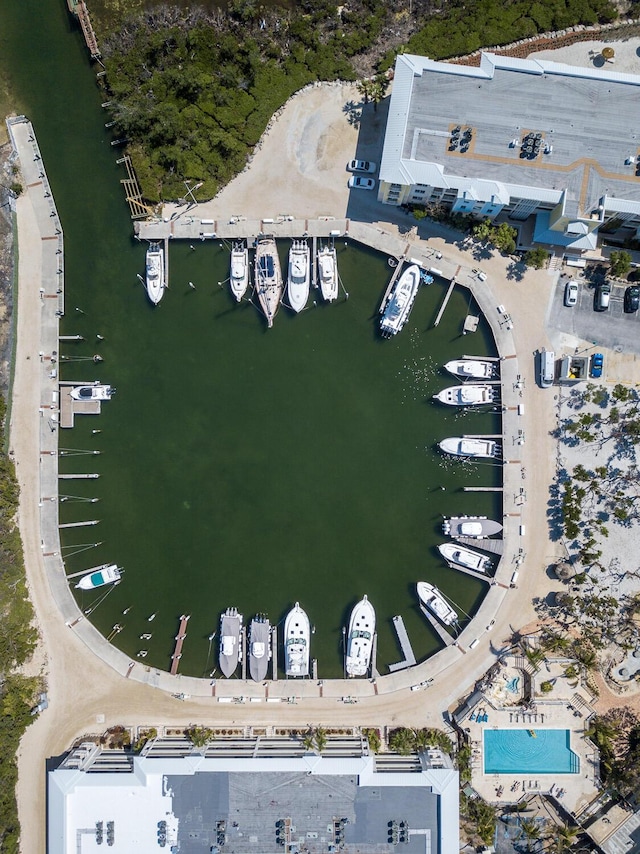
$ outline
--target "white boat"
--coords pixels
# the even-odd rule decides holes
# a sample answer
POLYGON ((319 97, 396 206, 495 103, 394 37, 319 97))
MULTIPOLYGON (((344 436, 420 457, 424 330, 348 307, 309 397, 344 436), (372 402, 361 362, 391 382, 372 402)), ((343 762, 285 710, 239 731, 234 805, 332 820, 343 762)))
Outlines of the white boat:
POLYGON ((446 388, 434 395, 434 399, 445 404, 455 406, 475 406, 493 403, 497 398, 496 389, 489 385, 465 384, 446 388))
POLYGON ((70 393, 72 398, 79 401, 102 400, 109 400, 115 392, 115 388, 113 388, 109 385, 105 384, 96 383, 90 385, 78 386, 73 388, 70 393))
POLYGON ((121 572, 116 564, 105 564, 85 574, 75 586, 76 589, 89 590, 113 583, 117 583, 121 578, 121 572))
POLYGON ((145 284, 148 296, 151 302, 156 305, 161 301, 165 288, 165 277, 164 250, 160 243, 156 242, 151 242, 147 250, 146 257, 146 273, 145 284))
POLYGON ((339 282, 336 251, 334 247, 324 246, 318 252, 317 257, 320 288, 323 299, 329 302, 336 300, 338 296, 339 282))
POLYGON ((308 301, 310 285, 310 252, 308 244, 302 240, 294 240, 289 251, 287 292, 290 307, 297 313, 304 309, 308 301))
POLYGON ((494 361, 478 359, 461 359, 451 361, 445 364, 445 369, 454 375, 462 378, 485 379, 494 379, 498 377, 498 362, 494 361))
POLYGON ((247 246, 244 243, 238 242, 233 244, 230 259, 230 289, 237 302, 240 302, 246 291, 249 283, 249 263, 247 246))
POLYGON ((371 662, 375 629, 375 612, 366 594, 353 608, 349 622, 346 655, 346 671, 348 676, 364 676, 368 673, 371 662))
POLYGON ((492 564, 490 558, 476 551, 454 543, 446 543, 438 546, 440 552, 447 562, 453 565, 485 574, 491 568, 492 564))
POLYGON ((256 243, 255 264, 255 288, 260 305, 267 321, 267 326, 271 329, 282 296, 283 284, 280 263, 275 240, 271 238, 263 238, 256 243))
POLYGON ((448 604, 440 591, 435 586, 425 582, 418 582, 416 586, 419 600, 443 625, 450 626, 458 621, 458 616, 456 611, 448 604))
POLYGON ((442 440, 439 444, 440 449, 445 453, 456 456, 460 456, 472 458, 496 458, 500 456, 500 444, 494 440, 478 438, 453 437, 442 440))
POLYGON ((383 304, 380 328, 382 336, 386 338, 394 336, 402 329, 408 318, 420 285, 421 273, 418 265, 412 264, 403 271, 385 303, 383 304))
POLYGON ((253 680, 258 682, 264 680, 267 675, 269 661, 271 658, 271 629, 269 621, 264 615, 259 615, 252 619, 249 629, 249 665, 250 675, 253 680))
POLYGON ((297 601, 294 607, 290 610, 285 619, 284 630, 284 650, 285 670, 286 676, 309 676, 310 648, 310 623, 307 615, 297 601))
POLYGON ((489 537, 499 533, 503 530, 503 526, 499 523, 482 516, 460 516, 458 517, 445 518, 443 522, 443 532, 447 535, 453 537, 467 537, 476 539, 480 539, 489 537))
POLYGON ((221 616, 220 622, 219 661, 222 674, 229 679, 234 673, 240 660, 242 651, 240 641, 243 618, 234 607, 229 607, 221 616))

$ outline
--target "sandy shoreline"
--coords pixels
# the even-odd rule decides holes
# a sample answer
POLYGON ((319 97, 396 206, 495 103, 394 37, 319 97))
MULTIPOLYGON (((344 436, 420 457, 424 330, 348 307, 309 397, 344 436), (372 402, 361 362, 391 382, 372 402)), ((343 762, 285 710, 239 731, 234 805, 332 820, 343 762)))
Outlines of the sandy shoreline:
MULTIPOLYGON (((45 758, 63 752, 77 736, 116 724, 172 726, 194 723, 265 725, 285 721, 292 726, 323 725, 440 725, 442 711, 457 701, 515 630, 535 617, 531 599, 548 593, 550 584, 544 569, 556 557, 556 546, 545 537, 548 488, 554 476, 555 443, 550 434, 557 421, 553 394, 536 388, 532 353, 551 344, 545 332, 546 313, 555 277, 544 271, 528 271, 521 282, 508 279, 508 260, 496 256, 483 263, 497 304, 506 304, 514 322, 513 335, 523 374, 527 441, 521 450, 521 461, 527 472, 527 558, 516 595, 508 596, 492 631, 473 651, 459 658, 427 693, 402 691, 349 706, 334 701, 304 700, 294 706, 221 706, 204 697, 184 704, 153 688, 124 679, 97 658, 64 623, 52 600, 40 545, 40 462, 38 441, 40 394, 41 237, 29 190, 17 206, 19 259, 18 335, 10 437, 21 491, 19 522, 23 538, 28 582, 45 650, 50 707, 26 732, 19 755, 18 799, 22 829, 22 851, 45 851, 45 758)), ((351 87, 335 86, 328 90, 313 89, 291 102, 275 124, 250 167, 211 203, 212 214, 266 217, 286 213, 301 215, 350 215, 344 163, 353 156, 374 152, 384 123, 379 113, 358 133, 343 111, 345 101, 358 97, 351 87)), ((446 230, 433 226, 428 244, 458 263, 475 266, 471 254, 456 248, 446 230)), ((616 45, 616 70, 632 70, 640 40, 616 45)), ((361 213, 389 232, 398 226, 378 219, 388 214, 372 198, 361 199, 361 213)), ((560 50, 564 61, 575 64, 589 56, 590 45, 584 43, 560 50)))

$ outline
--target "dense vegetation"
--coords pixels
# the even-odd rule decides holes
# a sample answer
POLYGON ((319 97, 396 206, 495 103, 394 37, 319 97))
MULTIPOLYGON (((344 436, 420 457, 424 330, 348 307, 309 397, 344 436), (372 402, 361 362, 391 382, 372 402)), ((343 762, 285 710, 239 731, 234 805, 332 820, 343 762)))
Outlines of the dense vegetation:
POLYGON ((352 80, 364 73, 373 74, 382 56, 386 55, 379 68, 391 67, 396 52, 406 50, 440 59, 579 23, 612 21, 617 13, 609 0, 551 0, 531 3, 527 0, 456 0, 435 12, 428 1, 415 2, 412 14, 397 0, 356 0, 341 8, 329 0, 300 0, 295 9, 265 8, 247 0, 234 0, 225 12, 194 8, 186 12, 165 7, 132 19, 103 44, 106 78, 117 136, 126 139, 145 196, 149 201, 185 197, 185 181, 202 183, 197 198, 209 198, 243 168, 273 114, 296 91, 311 81, 352 80))
MULTIPOLYGON (((37 634, 33 626, 33 611, 27 595, 20 535, 15 522, 18 505, 18 490, 13 463, 5 454, 0 452, 0 850, 9 854, 18 853, 19 829, 15 791, 17 777, 16 754, 22 734, 32 720, 30 712, 39 683, 37 679, 27 678, 19 674, 18 668, 28 660, 35 648, 37 634)), ((4 401, 0 396, 0 425, 4 424, 6 411, 4 401)), ((2 431, 0 427, 0 447, 3 443, 2 431)))

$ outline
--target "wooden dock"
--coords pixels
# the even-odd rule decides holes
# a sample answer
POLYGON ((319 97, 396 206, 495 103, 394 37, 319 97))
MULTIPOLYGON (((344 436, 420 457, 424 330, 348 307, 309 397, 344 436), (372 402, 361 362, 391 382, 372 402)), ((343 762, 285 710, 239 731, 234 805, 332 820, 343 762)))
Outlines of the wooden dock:
POLYGON ((102 56, 98 46, 97 39, 90 20, 89 13, 84 0, 68 0, 68 9, 79 21, 88 50, 92 59, 98 59, 102 56))
POLYGON ((464 486, 462 491, 469 492, 503 492, 503 486, 488 487, 484 486, 464 486))
POLYGON ((247 628, 243 625, 241 632, 240 640, 241 646, 241 666, 242 680, 246 680, 247 670, 247 628))
POLYGON ((398 615, 393 617, 393 623, 403 655, 403 660, 389 665, 389 671, 393 672, 410 667, 416 664, 416 659, 412 649, 411 645, 402 616, 398 615))
POLYGON ((277 669, 278 656, 277 654, 278 650, 277 643, 277 627, 273 626, 271 630, 272 663, 272 678, 275 682, 278 678, 277 669))
POLYGON ((440 638, 444 645, 448 646, 454 643, 454 637, 450 634, 445 629, 422 603, 419 603, 420 610, 431 625, 436 633, 440 638))
POLYGON ((455 278, 450 281, 449 286, 437 315, 433 325, 437 327, 439 324, 449 301, 456 284, 455 278))
POLYGON ((380 674, 377 668, 377 638, 378 640, 377 632, 374 632, 373 642, 372 646, 371 667, 371 674, 374 679, 380 676, 380 674))
POLYGON ((182 648, 187 635, 186 631, 190 615, 181 615, 180 621, 180 625, 178 634, 175 638, 176 642, 174 652, 171 657, 171 662, 170 675, 176 675, 178 671, 180 659, 182 655, 182 648))
POLYGON ((311 266, 311 286, 315 289, 317 286, 317 237, 315 234, 312 239, 311 266))
POLYGON ((402 269, 405 259, 404 255, 397 259, 397 265, 395 268, 380 305, 379 312, 381 315, 384 311, 388 300, 402 269))
POLYGON ((503 539, 498 539, 484 538, 480 540, 474 538, 463 536, 456 536, 452 538, 461 544, 471 548, 475 548, 498 555, 502 555, 503 551, 503 539))
POLYGON ((476 572, 467 568, 452 563, 448 561, 445 561, 450 568, 456 571, 460 572, 478 580, 483 581, 490 584, 492 579, 483 573, 476 572))

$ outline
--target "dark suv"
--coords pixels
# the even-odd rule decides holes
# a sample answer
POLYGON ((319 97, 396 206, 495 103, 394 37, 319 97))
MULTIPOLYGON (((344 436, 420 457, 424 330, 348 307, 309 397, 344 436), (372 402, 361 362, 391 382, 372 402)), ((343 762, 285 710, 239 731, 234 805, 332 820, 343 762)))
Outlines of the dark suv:
POLYGON ((627 313, 633 313, 637 311, 640 305, 640 286, 636 285, 633 285, 626 288, 624 295, 624 311, 627 313))

